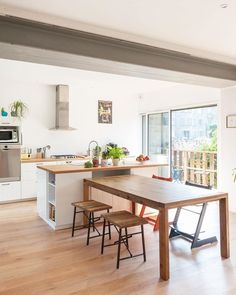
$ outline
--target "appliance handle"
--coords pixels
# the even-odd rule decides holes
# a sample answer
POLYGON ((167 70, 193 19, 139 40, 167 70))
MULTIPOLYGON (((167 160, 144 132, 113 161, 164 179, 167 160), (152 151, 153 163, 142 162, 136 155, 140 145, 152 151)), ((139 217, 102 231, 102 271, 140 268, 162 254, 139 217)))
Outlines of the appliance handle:
POLYGON ((6 187, 6 185, 10 185, 10 183, 1 183, 1 185, 5 185, 6 187))

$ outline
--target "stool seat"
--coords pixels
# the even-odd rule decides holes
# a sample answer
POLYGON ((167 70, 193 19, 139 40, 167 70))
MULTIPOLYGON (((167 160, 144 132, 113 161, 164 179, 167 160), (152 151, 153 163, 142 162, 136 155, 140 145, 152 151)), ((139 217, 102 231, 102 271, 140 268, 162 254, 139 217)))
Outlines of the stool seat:
MULTIPOLYGON (((71 204, 74 208, 73 222, 72 227, 72 237, 74 236, 74 232, 83 228, 86 227, 88 228, 87 235, 87 245, 89 245, 89 240, 93 238, 100 237, 101 235, 95 224, 99 222, 101 219, 101 217, 95 217, 95 213, 97 212, 106 210, 108 213, 112 206, 93 200, 88 200, 86 201, 80 201, 71 203, 71 204), (77 226, 76 228, 75 224, 76 220, 76 216, 78 213, 82 214, 86 217, 88 221, 88 225, 77 226), (97 234, 97 235, 90 236, 90 230, 92 228, 94 233, 95 230, 97 234)), ((110 225, 108 225, 108 229, 109 239, 111 239, 111 236, 110 225)))
POLYGON ((93 200, 89 200, 87 201, 81 201, 72 203, 72 206, 76 207, 88 212, 96 212, 104 210, 111 209, 112 207, 112 206, 93 200))
POLYGON ((115 225, 120 228, 126 228, 141 225, 149 223, 143 218, 142 218, 130 213, 130 212, 123 210, 122 211, 118 211, 109 213, 106 213, 102 214, 102 217, 114 225, 115 225))

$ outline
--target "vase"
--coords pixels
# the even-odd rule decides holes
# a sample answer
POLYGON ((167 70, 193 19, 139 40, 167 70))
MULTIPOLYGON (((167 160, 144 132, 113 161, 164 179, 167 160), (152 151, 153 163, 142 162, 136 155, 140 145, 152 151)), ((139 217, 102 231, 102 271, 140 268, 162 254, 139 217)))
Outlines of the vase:
POLYGON ((119 164, 120 159, 112 159, 113 166, 118 166, 119 164))
POLYGON ((108 166, 108 159, 101 159, 101 167, 105 167, 108 166))

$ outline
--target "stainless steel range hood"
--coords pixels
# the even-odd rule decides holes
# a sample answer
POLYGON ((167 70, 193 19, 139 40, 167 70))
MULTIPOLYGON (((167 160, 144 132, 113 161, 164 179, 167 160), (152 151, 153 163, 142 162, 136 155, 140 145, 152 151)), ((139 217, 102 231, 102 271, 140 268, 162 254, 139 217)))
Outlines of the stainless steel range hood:
POLYGON ((69 126, 69 86, 67 85, 57 85, 56 88, 56 118, 55 127, 50 129, 51 130, 77 130, 74 128, 69 126))

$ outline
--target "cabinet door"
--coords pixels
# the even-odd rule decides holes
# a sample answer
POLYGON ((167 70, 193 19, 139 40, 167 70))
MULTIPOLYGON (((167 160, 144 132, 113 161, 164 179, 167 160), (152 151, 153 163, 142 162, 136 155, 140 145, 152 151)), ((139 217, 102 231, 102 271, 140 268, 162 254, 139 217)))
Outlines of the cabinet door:
POLYGON ((19 200, 21 197, 21 189, 20 182, 3 182, 5 183, 0 183, 0 201, 6 201, 15 200, 19 200))
POLYGON ((36 181, 36 164, 34 163, 22 163, 21 168, 21 180, 24 181, 29 181, 31 180, 36 181))
POLYGON ((22 181, 21 184, 21 198, 23 199, 32 198, 36 198, 37 196, 37 181, 33 180, 28 180, 30 181, 22 181))

